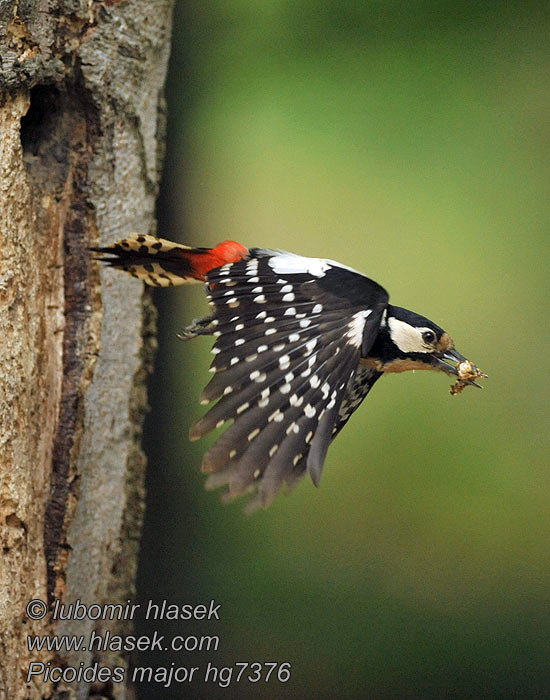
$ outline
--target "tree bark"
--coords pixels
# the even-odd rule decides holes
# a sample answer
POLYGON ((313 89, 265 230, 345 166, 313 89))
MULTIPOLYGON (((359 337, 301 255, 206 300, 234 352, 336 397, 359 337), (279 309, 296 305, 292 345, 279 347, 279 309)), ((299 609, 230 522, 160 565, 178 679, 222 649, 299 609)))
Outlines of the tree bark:
POLYGON ((99 271, 88 249, 134 231, 155 232, 154 205, 158 187, 164 128, 163 88, 168 58, 172 0, 35 0, 2 0, 0 7, 0 249, 0 459, 0 699, 132 698, 131 683, 45 682, 43 675, 26 679, 30 662, 62 666, 119 665, 127 669, 127 659, 103 652, 63 653, 28 651, 27 635, 88 634, 94 629, 127 633, 126 623, 85 619, 64 622, 52 618, 53 602, 122 603, 132 597, 142 513, 144 458, 138 445, 145 406, 145 380, 151 364, 154 341, 152 306, 136 280, 99 271), (45 600, 49 611, 43 619, 33 621, 25 609, 31 599, 45 600))

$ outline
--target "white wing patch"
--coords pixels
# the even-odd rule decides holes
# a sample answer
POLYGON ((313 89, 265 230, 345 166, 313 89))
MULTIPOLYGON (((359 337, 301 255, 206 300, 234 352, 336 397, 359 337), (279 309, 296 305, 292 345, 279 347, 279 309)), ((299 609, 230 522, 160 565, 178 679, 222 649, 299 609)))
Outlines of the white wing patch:
POLYGON ((322 277, 330 267, 329 261, 322 259, 305 257, 284 252, 286 253, 277 254, 269 259, 269 265, 277 275, 293 274, 309 274, 315 277, 322 277))
POLYGON ((329 259, 313 258, 298 255, 286 252, 281 252, 273 255, 269 260, 269 265, 277 275, 294 274, 308 274, 314 277, 323 277, 330 268, 340 268, 345 269, 360 275, 363 274, 350 267, 329 259))
POLYGON ((362 346, 363 334, 366 318, 371 314, 372 310, 363 310, 354 314, 348 325, 348 331, 346 335, 350 343, 356 347, 362 346))

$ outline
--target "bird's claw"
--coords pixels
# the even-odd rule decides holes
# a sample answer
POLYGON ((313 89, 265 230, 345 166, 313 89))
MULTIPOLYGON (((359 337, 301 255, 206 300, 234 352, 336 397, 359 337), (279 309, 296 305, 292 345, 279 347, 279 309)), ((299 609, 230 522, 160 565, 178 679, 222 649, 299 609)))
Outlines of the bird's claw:
POLYGON ((177 337, 183 340, 189 340, 201 335, 211 335, 214 331, 214 326, 212 323, 214 319, 211 315, 210 317, 199 318, 195 319, 179 333, 178 332, 177 337))

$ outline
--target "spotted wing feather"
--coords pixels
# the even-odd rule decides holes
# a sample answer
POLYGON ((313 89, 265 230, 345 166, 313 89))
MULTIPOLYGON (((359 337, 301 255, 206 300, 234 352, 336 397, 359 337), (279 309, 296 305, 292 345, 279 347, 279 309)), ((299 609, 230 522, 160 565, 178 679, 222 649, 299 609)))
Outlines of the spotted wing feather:
POLYGON ((340 419, 341 406, 365 345, 373 343, 388 296, 381 287, 364 276, 330 262, 292 256, 290 263, 277 251, 252 251, 247 259, 211 271, 207 277, 210 302, 214 309, 215 344, 212 351, 215 355, 211 369, 215 374, 203 393, 204 402, 220 399, 191 429, 191 437, 196 438, 230 421, 234 421, 203 458, 203 469, 211 473, 209 486, 229 485, 229 498, 238 496, 254 487, 258 493, 252 505, 268 506, 284 482, 292 483, 307 470, 315 484, 319 482, 327 450, 340 419))

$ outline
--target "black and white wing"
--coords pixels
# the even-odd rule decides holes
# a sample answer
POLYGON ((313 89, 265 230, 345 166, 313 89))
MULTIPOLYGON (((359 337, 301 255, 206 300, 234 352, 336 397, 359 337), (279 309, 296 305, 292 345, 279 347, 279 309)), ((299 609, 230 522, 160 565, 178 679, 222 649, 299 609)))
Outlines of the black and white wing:
POLYGON ((206 277, 217 339, 212 350, 215 357, 211 366, 214 376, 201 395, 203 403, 219 400, 190 430, 191 439, 196 439, 232 420, 231 424, 203 458, 203 471, 213 472, 207 484, 213 487, 228 484, 230 499, 257 487, 257 497, 252 505, 268 506, 284 482, 295 483, 307 470, 315 484, 319 483, 328 445, 358 404, 348 390, 359 369, 359 358, 366 355, 376 336, 388 298, 387 292, 378 284, 355 271, 328 260, 303 257, 279 251, 252 249, 247 259, 212 270, 206 277))

